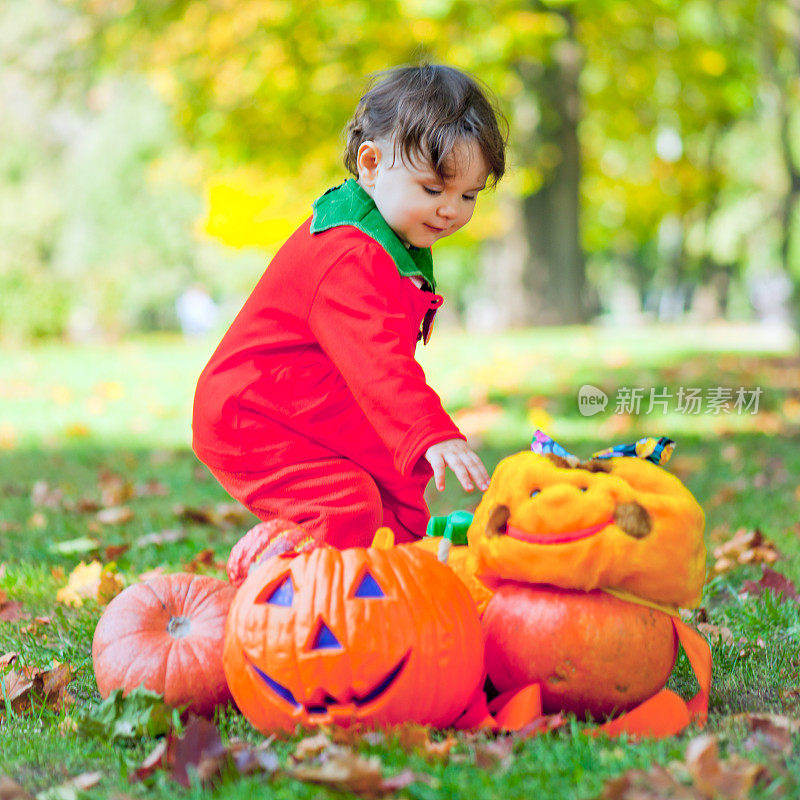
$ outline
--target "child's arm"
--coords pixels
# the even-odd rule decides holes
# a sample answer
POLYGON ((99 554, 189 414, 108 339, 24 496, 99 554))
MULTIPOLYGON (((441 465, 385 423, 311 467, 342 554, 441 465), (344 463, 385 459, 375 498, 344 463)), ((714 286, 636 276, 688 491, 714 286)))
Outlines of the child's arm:
POLYGON ((451 439, 430 446, 425 453, 425 457, 433 469, 436 488, 441 492, 445 486, 445 466, 450 467, 465 490, 473 491, 475 482, 481 490, 485 491, 489 485, 489 475, 479 456, 462 439, 451 439))

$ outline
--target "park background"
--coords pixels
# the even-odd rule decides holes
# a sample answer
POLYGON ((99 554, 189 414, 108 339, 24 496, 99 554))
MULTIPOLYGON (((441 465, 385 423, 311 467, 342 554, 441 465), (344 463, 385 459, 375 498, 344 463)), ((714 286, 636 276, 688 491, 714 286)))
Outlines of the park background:
POLYGON ((795 326, 800 265, 800 8, 795 0, 524 2, 440 0, 316 2, 192 0, 6 0, 0 11, 0 332, 5 340, 120 338, 131 331, 177 330, 176 300, 188 289, 206 291, 228 322, 279 245, 305 217, 318 194, 344 179, 342 131, 371 74, 393 65, 427 60, 452 64, 474 73, 494 91, 510 125, 509 172, 494 193, 483 193, 472 225, 436 247, 437 272, 447 301, 439 322, 490 332, 510 326, 583 323, 597 319, 628 328, 650 321, 764 320, 795 326))
MULTIPOLYGON (((492 88, 509 123, 509 170, 495 191, 484 192, 471 225, 435 247, 436 274, 446 300, 430 344, 417 350, 429 379, 490 470, 541 427, 582 458, 609 444, 665 433, 678 441, 668 468, 685 481, 706 511, 709 583, 692 623, 707 625, 715 663, 709 729, 722 750, 765 764, 770 776, 753 797, 798 796, 800 762, 751 737, 753 714, 791 714, 796 747, 800 725, 800 606, 787 590, 800 579, 800 358, 797 351, 800 218, 800 2, 796 0, 512 2, 441 0, 303 2, 286 0, 0 0, 0 650, 37 669, 70 664, 70 692, 90 715, 99 706, 89 649, 103 598, 86 596, 78 608, 57 599, 81 562, 93 561, 122 586, 148 572, 194 570, 220 576, 230 548, 255 520, 237 510, 191 453, 189 423, 194 382, 217 342, 274 253, 324 190, 344 179, 342 131, 372 72, 425 59, 466 68, 492 88), (764 562, 788 578, 783 599, 740 592, 760 577, 764 562), (609 397, 607 408, 590 416, 579 412, 580 387, 609 397), (641 404, 619 403, 627 390, 640 390, 641 404), (735 407, 739 391, 759 406, 735 407), (700 394, 700 405, 685 403, 688 389, 700 394)), ((457 760, 431 763, 399 746, 362 744, 394 770, 410 766, 433 776, 410 797, 590 797, 625 770, 660 762, 682 780, 687 737, 630 748, 588 741, 576 727, 553 738, 526 741, 489 768, 469 741, 456 743, 457 760)), ((154 745, 146 734, 122 745, 90 734, 64 735, 81 712, 43 702, 10 713, 0 705, 0 746, 6 771, 33 793, 51 788, 66 776, 100 770, 98 796, 176 796, 174 783, 128 787, 127 778, 154 745)), ((476 506, 449 475, 446 492, 428 495, 434 514, 476 506)), ((282 776, 275 796, 329 796, 282 776)), ((239 715, 218 719, 223 736, 254 736, 239 715)), ((684 658, 669 685, 688 696, 693 683, 684 658)), ((250 797, 260 786, 257 776, 228 787, 226 797, 250 797)))

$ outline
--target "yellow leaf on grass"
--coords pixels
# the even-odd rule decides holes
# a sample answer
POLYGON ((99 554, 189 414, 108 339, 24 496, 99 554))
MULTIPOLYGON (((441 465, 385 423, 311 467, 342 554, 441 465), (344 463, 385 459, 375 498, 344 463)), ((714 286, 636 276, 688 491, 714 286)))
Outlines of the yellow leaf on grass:
POLYGON ((57 602, 74 607, 81 607, 85 599, 92 599, 102 605, 106 604, 124 588, 124 583, 121 577, 107 569, 98 561, 93 561, 88 564, 81 562, 69 575, 67 585, 58 590, 56 597, 57 602))

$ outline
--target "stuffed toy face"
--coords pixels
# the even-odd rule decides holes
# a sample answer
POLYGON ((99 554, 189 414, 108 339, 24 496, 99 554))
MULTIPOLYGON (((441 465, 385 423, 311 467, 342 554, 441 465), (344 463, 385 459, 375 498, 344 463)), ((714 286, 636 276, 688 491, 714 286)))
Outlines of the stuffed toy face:
POLYGON ((617 589, 653 602, 671 606, 692 607, 699 604, 705 572, 704 517, 701 507, 678 478, 644 459, 626 457, 594 460, 573 466, 559 456, 523 452, 504 459, 496 469, 468 530, 469 546, 476 554, 479 576, 491 581, 508 580, 551 584, 564 588, 590 590, 597 588, 617 589))
POLYGON ((407 720, 440 726, 450 724, 459 715, 482 680, 483 642, 478 613, 466 588, 450 569, 419 548, 400 546, 392 549, 352 548, 341 551, 325 546, 292 558, 272 557, 251 572, 237 593, 227 619, 223 661, 228 684, 240 710, 256 728, 265 733, 319 725, 391 725, 407 720))

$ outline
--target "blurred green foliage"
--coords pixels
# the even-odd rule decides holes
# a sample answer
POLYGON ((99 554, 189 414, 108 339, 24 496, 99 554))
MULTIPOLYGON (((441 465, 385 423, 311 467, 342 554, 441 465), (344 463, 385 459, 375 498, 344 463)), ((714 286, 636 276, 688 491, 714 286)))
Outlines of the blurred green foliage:
POLYGON ((468 229, 436 250, 444 287, 459 314, 490 291, 493 270, 506 269, 501 241, 513 241, 524 201, 556 179, 566 157, 564 124, 574 124, 580 143, 580 230, 589 286, 607 309, 621 282, 630 284, 641 300, 672 287, 711 285, 722 309, 759 272, 781 271, 800 281, 800 156, 795 145, 800 99, 800 0, 643 0, 540 1, 410 0, 399 2, 280 0, 171 0, 9 0, 0 7, 0 334, 20 338, 176 327, 175 300, 188 286, 200 284, 232 311, 258 277, 269 254, 305 216, 320 192, 343 178, 341 132, 370 74, 395 64, 425 59, 455 64, 478 75, 495 91, 510 122, 511 170, 468 229), (568 121, 557 113, 565 66, 573 62, 579 66, 578 101, 568 121))

